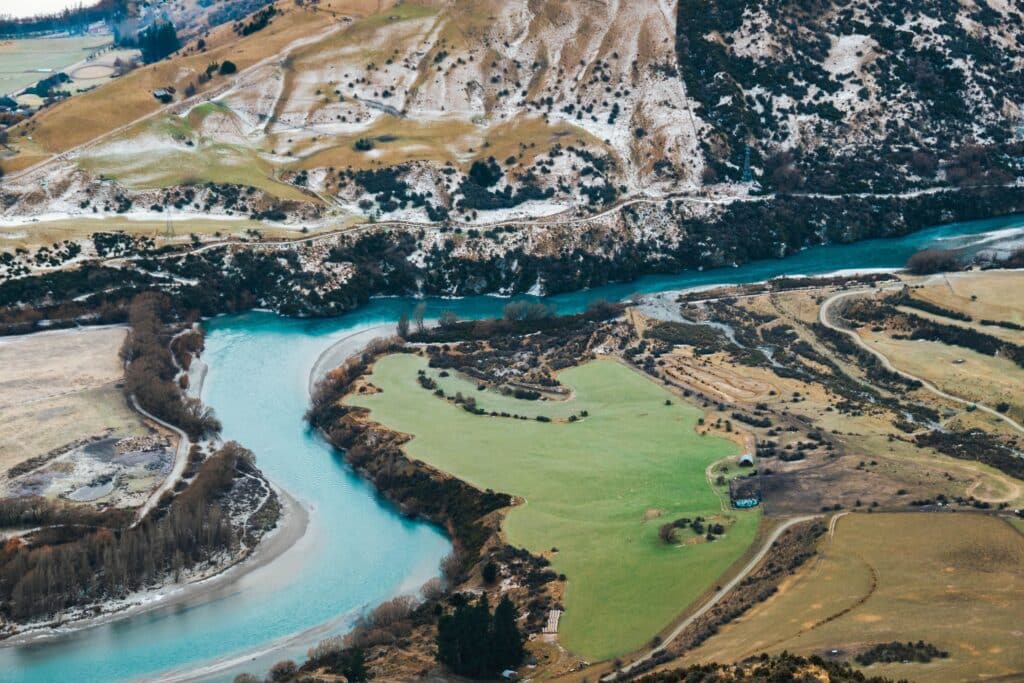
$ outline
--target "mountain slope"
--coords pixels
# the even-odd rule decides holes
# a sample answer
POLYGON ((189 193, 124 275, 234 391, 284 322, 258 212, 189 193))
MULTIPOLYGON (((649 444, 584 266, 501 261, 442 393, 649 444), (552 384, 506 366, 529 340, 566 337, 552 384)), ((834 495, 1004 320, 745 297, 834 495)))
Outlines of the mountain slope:
POLYGON ((751 193, 891 193, 963 185, 1005 185, 1024 173, 1021 119, 1024 83, 1020 9, 1000 0, 924 1, 907 8, 876 0, 634 0, 442 0, 297 2, 280 0, 267 26, 246 36, 238 24, 220 26, 169 59, 43 113, 13 137, 20 154, 4 162, 10 172, 60 153, 58 159, 7 177, 2 212, 6 217, 174 206, 183 213, 242 213, 316 227, 378 219, 420 223, 453 220, 469 223, 587 217, 639 196, 744 199, 751 193), (229 207, 192 197, 213 192, 246 195, 251 201, 229 207), (180 94, 164 108, 150 96, 150 89, 173 83, 180 94), (231 58, 239 72, 204 78, 206 68, 231 58))
POLYGON ((713 130, 703 141, 710 161, 719 171, 736 173, 749 143, 757 165, 764 165, 763 183, 781 190, 804 189, 833 192, 891 191, 944 182, 963 183, 1005 182, 1020 170, 1024 96, 1024 15, 1019 5, 1001 0, 925 0, 911 4, 858 0, 679 0, 676 45, 682 76, 713 130))

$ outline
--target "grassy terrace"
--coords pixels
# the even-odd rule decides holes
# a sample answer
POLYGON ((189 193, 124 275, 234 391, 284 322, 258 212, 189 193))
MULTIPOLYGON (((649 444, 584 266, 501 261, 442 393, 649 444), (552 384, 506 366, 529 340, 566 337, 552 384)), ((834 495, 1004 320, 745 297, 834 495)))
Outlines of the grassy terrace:
POLYGON ((424 358, 399 354, 379 359, 369 380, 382 392, 349 398, 350 403, 371 409, 374 420, 416 437, 406 445, 408 454, 476 485, 521 496, 527 502, 511 511, 504 525, 509 542, 549 556, 555 570, 568 576, 560 639, 567 648, 589 660, 608 658, 640 648, 713 583, 752 544, 760 514, 724 511, 704 472, 709 464, 738 452, 733 442, 694 432, 700 410, 681 402, 658 385, 615 361, 601 360, 561 372, 560 380, 576 392, 570 400, 558 403, 521 401, 478 389, 472 383, 453 377, 438 380, 446 392, 473 395, 482 409, 552 417, 553 423, 475 415, 419 386, 416 373, 427 366, 424 358), (664 522, 699 515, 726 524, 727 533, 712 543, 684 529, 678 546, 665 545, 657 535, 664 522), (589 416, 573 423, 560 418, 586 410, 589 416))
POLYGON ((949 657, 926 663, 878 663, 866 668, 866 674, 931 683, 988 679, 1017 680, 1024 667, 1024 650, 1021 646, 1020 616, 1024 611, 1024 537, 1001 519, 974 514, 921 513, 915 514, 849 514, 838 521, 834 537, 827 539, 818 560, 809 562, 783 583, 778 593, 686 655, 686 663, 737 660, 763 652, 820 653, 836 647, 851 655, 871 644, 922 639, 949 653, 949 657))

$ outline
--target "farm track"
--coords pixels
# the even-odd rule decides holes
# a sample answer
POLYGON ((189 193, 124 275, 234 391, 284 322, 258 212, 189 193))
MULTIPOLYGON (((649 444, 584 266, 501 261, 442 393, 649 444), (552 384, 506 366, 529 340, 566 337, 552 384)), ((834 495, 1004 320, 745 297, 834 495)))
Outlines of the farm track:
MULTIPOLYGON (((775 529, 754 557, 752 557, 739 573, 728 582, 695 612, 681 622, 656 646, 647 650, 643 655, 622 669, 622 673, 628 673, 642 663, 651 659, 655 652, 663 649, 681 635, 692 623, 705 614, 723 599, 726 595, 749 575, 762 561, 776 541, 790 528, 796 524, 815 519, 819 515, 805 515, 788 519, 775 529)), ((615 672, 603 676, 602 681, 614 680, 615 672)))
POLYGON ((899 285, 880 288, 876 290, 858 290, 836 293, 823 302, 819 310, 819 321, 828 328, 846 335, 862 349, 873 355, 882 363, 884 368, 903 377, 920 383, 924 389, 943 399, 967 406, 974 406, 979 410, 1002 420, 1018 432, 1024 433, 1024 426, 1007 416, 986 405, 947 393, 928 380, 896 368, 884 354, 868 345, 856 332, 834 322, 831 312, 832 307, 836 302, 846 298, 865 295, 874 291, 892 291, 903 287, 899 285))
POLYGON ((178 442, 176 447, 174 463, 171 470, 160 485, 152 491, 146 501, 139 509, 133 527, 140 523, 157 504, 164 493, 173 489, 181 477, 187 463, 189 451, 192 444, 186 433, 179 428, 153 415, 141 407, 137 402, 134 396, 130 396, 130 402, 133 408, 141 415, 159 425, 174 432, 178 437, 178 442))

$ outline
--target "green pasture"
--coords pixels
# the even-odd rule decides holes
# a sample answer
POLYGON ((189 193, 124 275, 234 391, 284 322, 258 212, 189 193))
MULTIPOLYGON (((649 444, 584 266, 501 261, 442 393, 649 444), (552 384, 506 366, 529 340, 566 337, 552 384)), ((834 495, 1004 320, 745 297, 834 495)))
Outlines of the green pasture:
POLYGON ((0 95, 13 94, 86 58, 91 52, 111 42, 110 36, 77 36, 54 38, 32 38, 0 41, 0 95), (40 69, 51 69, 51 72, 40 71, 40 69))
POLYGON ((574 390, 574 397, 564 402, 522 401, 475 389, 475 384, 454 378, 439 380, 447 393, 473 394, 484 409, 554 417, 589 412, 588 416, 575 422, 557 419, 553 423, 474 415, 418 385, 418 370, 439 376, 421 357, 399 353, 377 361, 370 381, 382 392, 351 397, 350 403, 371 409, 374 420, 415 436, 406 446, 408 454, 476 485, 520 496, 527 502, 510 512, 504 527, 510 542, 537 552, 550 552, 553 570, 568 576, 559 640, 574 653, 596 662, 640 648, 706 589, 753 543, 760 513, 728 511, 705 477, 707 465, 738 452, 736 444, 718 437, 698 435, 693 428, 701 412, 673 396, 662 387, 615 361, 599 360, 560 372, 559 380, 574 390), (684 529, 678 545, 665 545, 657 535, 661 523, 699 515, 725 523, 728 533, 711 543, 684 529))

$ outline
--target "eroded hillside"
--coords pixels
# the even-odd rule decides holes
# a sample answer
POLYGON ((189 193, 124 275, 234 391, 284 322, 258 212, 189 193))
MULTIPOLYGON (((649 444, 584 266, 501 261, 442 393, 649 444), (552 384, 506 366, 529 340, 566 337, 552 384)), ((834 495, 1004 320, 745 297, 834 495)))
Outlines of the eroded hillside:
POLYGON ((178 54, 82 97, 56 105, 13 132, 4 199, 6 216, 154 212, 171 205, 183 213, 245 214, 257 218, 321 224, 380 219, 431 222, 453 219, 465 222, 593 214, 631 197, 714 193, 740 199, 756 188, 786 192, 906 192, 928 187, 1008 184, 1019 174, 1021 103, 1024 97, 1019 11, 1011 4, 925 2, 908 9, 870 0, 801 3, 643 0, 628 2, 411 0, 398 3, 336 0, 318 3, 278 2, 260 29, 246 29, 263 15, 218 27, 186 44, 178 54), (237 207, 188 198, 211 184, 253 196, 237 207), (172 101, 163 107, 149 91, 174 86, 172 101), (221 73, 225 60, 238 72, 221 73))
MULTIPOLYGON (((96 119, 122 124, 92 144, 66 149, 71 112, 53 111, 26 126, 33 139, 18 141, 22 154, 44 160, 46 152, 64 152, 62 159, 8 179, 8 211, 22 214, 43 207, 71 212, 107 203, 88 198, 122 191, 137 196, 143 207, 168 202, 153 189, 207 183, 248 185, 275 199, 304 201, 335 213, 435 220, 456 209, 462 218, 514 209, 527 216, 570 210, 576 204, 598 208, 628 194, 698 188, 703 163, 698 144, 698 121, 689 114, 683 82, 674 75, 673 7, 657 2, 590 4, 567 2, 405 2, 367 15, 365 3, 340 3, 337 10, 285 6, 267 27, 266 54, 261 54, 259 33, 236 40, 250 60, 233 80, 202 69, 234 53, 211 38, 209 58, 188 46, 172 60, 180 64, 176 75, 163 63, 142 71, 160 71, 165 87, 173 81, 182 96, 161 111, 148 101, 137 110, 146 118, 126 121, 106 102, 74 101, 56 107, 71 110, 91 105, 106 107, 89 120, 97 136, 105 133, 96 119), (109 178, 118 189, 90 188, 96 178, 109 178), (474 161, 482 161, 476 173, 468 174, 474 161)), ((136 82, 115 84, 123 90, 153 87, 159 82, 132 75, 136 82)), ((185 204, 180 210, 209 208, 185 204)))

